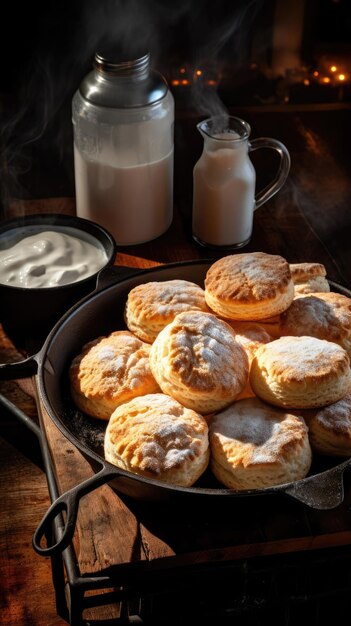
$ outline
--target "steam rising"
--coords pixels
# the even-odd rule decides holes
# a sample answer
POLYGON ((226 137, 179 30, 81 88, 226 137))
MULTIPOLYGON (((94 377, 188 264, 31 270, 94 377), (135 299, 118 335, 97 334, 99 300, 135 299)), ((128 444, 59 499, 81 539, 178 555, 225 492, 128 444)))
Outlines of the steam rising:
MULTIPOLYGON (((206 65, 210 61, 216 63, 218 75, 221 71, 221 66, 226 54, 230 59, 233 74, 249 56, 249 47, 248 38, 258 11, 262 4, 262 0, 249 0, 242 2, 228 3, 223 16, 221 4, 211 3, 205 12, 200 10, 203 5, 199 3, 193 19, 194 30, 199 34, 195 37, 194 60, 195 66, 206 65), (200 30, 195 29, 197 24, 201 25, 200 30)), ((207 116, 228 116, 228 110, 219 97, 218 92, 198 81, 194 85, 192 91, 192 104, 196 111, 207 116)))
MULTIPOLYGON (((1 164, 1 189, 3 205, 7 206, 11 197, 30 197, 31 192, 18 182, 35 167, 44 168, 54 163, 50 171, 58 165, 58 177, 69 182, 73 189, 73 170, 71 114, 71 100, 82 78, 91 68, 95 51, 104 43, 116 44, 128 54, 132 45, 150 50, 153 68, 161 70, 167 69, 182 52, 185 60, 194 67, 211 62, 220 70, 224 54, 229 54, 234 70, 248 54, 247 36, 263 0, 212 1, 180 0, 176 2, 164 0, 102 0, 95 2, 79 1, 67 9, 64 3, 55 3, 57 14, 46 16, 38 30, 40 37, 30 54, 17 86, 17 110, 5 119, 0 130, 1 164)), ((196 81, 190 90, 190 105, 201 117, 228 113, 226 107, 219 97, 215 88, 206 88, 201 81, 196 81)), ((66 195, 59 187, 56 195, 66 195)), ((49 2, 48 12, 53 9, 49 2)))

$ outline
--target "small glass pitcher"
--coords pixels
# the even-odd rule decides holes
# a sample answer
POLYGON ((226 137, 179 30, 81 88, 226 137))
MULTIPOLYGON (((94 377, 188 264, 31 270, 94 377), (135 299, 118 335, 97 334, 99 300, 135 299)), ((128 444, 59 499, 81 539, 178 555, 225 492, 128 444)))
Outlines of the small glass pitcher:
POLYGON ((290 168, 290 156, 288 150, 280 141, 266 137, 249 140, 251 129, 247 122, 239 118, 231 116, 216 116, 205 120, 196 125, 204 140, 204 146, 202 154, 193 170, 193 207, 192 224, 193 238, 201 245, 212 248, 238 249, 249 243, 252 232, 254 211, 261 206, 280 190, 287 178, 290 168), (271 148, 278 152, 280 159, 279 168, 273 181, 255 195, 256 173, 248 153, 260 148, 271 148))

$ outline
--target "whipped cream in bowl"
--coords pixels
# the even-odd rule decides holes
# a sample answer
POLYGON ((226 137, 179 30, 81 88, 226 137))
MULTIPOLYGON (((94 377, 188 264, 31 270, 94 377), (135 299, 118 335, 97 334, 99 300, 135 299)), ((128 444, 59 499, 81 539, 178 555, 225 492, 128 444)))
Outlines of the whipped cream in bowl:
POLYGON ((115 262, 116 246, 114 239, 107 230, 89 220, 62 214, 34 214, 11 219, 0 224, 0 321, 8 335, 20 345, 25 344, 27 339, 37 338, 39 343, 43 341, 53 326, 68 309, 95 289, 100 272, 115 262))
POLYGON ((23 288, 40 288, 57 287, 82 280, 101 270, 106 264, 108 260, 107 253, 102 244, 93 236, 70 227, 57 229, 41 230, 32 234, 26 233, 24 228, 22 239, 0 251, 0 283, 23 288))

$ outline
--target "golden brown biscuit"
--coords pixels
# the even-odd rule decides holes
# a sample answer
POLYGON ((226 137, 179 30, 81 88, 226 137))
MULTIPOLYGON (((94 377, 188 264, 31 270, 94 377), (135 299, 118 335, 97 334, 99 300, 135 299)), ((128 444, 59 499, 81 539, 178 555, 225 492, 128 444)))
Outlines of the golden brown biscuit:
POLYGON ((287 311, 281 315, 280 324, 280 331, 281 335, 299 336, 303 335, 316 337, 322 339, 335 342, 344 348, 351 357, 351 299, 344 295, 333 292, 328 293, 318 293, 305 295, 295 299, 287 311))
POLYGON ((236 334, 236 340, 248 351, 250 356, 252 357, 257 348, 264 344, 269 343, 272 339, 271 337, 264 327, 258 322, 235 322, 229 322, 236 334))
POLYGON ((209 313, 192 311, 178 314, 171 324, 167 325, 158 335, 151 347, 150 362, 152 372, 163 392, 173 397, 186 406, 202 414, 208 414, 229 405, 244 388, 248 379, 248 359, 244 349, 235 339, 235 332, 228 324, 209 313))
POLYGON ((150 394, 132 400, 116 409, 109 420, 105 435, 104 450, 105 458, 114 465, 134 473, 147 477, 186 487, 193 485, 207 467, 209 459, 208 427, 204 418, 195 412, 183 406, 172 398, 163 394, 150 394))
POLYGON ((351 393, 349 392, 339 401, 317 411, 309 421, 309 428, 310 442, 313 449, 320 454, 343 457, 351 456, 351 393))
MULTIPOLYGON (((242 346, 245 350, 247 354, 249 362, 249 368, 251 367, 251 363, 258 348, 262 345, 268 343, 273 340, 267 332, 260 324, 253 322, 232 322, 231 325, 236 333, 236 339, 242 346)), ((249 380, 246 386, 237 398, 237 400, 254 396, 249 380)))
POLYGON ((268 254, 261 252, 231 255, 222 258, 212 264, 207 272, 205 280, 205 296, 208 306, 217 314, 227 319, 256 321, 275 316, 288 308, 294 298, 294 286, 291 276, 288 262, 281 256, 268 254))
POLYGON ((324 265, 320 263, 296 263, 294 264, 290 264, 290 269, 295 289, 295 297, 300 294, 304 294, 320 292, 329 292, 330 290, 329 282, 326 278, 326 270, 324 265))
POLYGON ((86 344, 83 348, 81 353, 74 358, 69 370, 72 397, 76 405, 87 414, 100 419, 108 419, 116 407, 136 396, 158 392, 159 388, 150 370, 149 358, 150 346, 143 342, 128 331, 116 331, 105 337, 100 337, 86 344))
POLYGON ((136 286, 129 292, 124 315, 127 328, 144 341, 152 343, 158 334, 167 324, 171 322, 178 313, 190 310, 200 310, 209 312, 205 299, 204 290, 198 285, 189 281, 176 279, 167 281, 149 282, 136 286))
POLYGON ((306 476, 310 468, 312 455, 308 437, 308 430, 303 418, 287 413, 281 409, 274 408, 257 399, 252 398, 236 402, 225 410, 213 417, 210 427, 211 469, 218 480, 229 488, 239 490, 265 488, 302 479, 306 476))
POLYGON ((258 322, 263 329, 270 335, 272 339, 276 339, 280 337, 280 314, 263 320, 258 320, 258 322))
POLYGON ((326 406, 341 399, 347 392, 351 382, 350 360, 346 351, 335 343, 311 337, 296 337, 286 336, 271 342, 258 349, 251 365, 250 374, 250 384, 255 394, 263 400, 277 406, 289 408, 306 409, 326 406))

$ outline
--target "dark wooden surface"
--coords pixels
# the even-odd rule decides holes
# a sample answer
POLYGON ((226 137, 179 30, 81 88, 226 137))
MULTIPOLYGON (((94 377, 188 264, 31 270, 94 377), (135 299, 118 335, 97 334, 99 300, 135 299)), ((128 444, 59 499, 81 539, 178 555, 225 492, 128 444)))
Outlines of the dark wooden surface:
MULTIPOLYGON (((164 517, 164 512, 155 516, 153 509, 121 500, 107 485, 82 500, 75 542, 81 572, 86 575, 121 563, 132 577, 136 567, 159 568, 213 561, 243 561, 252 557, 264 559, 269 556, 331 549, 349 545, 351 537, 350 515, 351 491, 347 475, 345 501, 336 511, 313 511, 287 500, 278 503, 269 499, 264 506, 254 501, 236 508, 234 514, 211 512, 200 521, 190 521, 182 516, 164 517), (100 525, 95 523, 99 512, 100 525)), ((325 264, 329 278, 351 288, 351 249, 349 244, 351 232, 351 161, 348 156, 351 134, 350 111, 347 107, 287 108, 274 110, 252 109, 234 112, 244 118, 252 125, 252 137, 273 136, 286 143, 292 158, 292 169, 286 186, 275 198, 256 212, 253 237, 245 251, 259 250, 283 255, 289 262, 318 261, 325 264)), ((40 456, 36 439, 1 408, 1 466, 0 499, 2 505, 0 545, 1 558, 1 625, 60 625, 66 623, 57 614, 49 560, 35 554, 31 545, 32 534, 50 503, 45 476, 40 465, 40 456)), ((175 214, 173 224, 167 233, 152 243, 118 250, 116 264, 143 268, 174 261, 221 256, 195 246, 190 235, 192 168, 202 148, 195 129, 196 117, 184 115, 176 124, 175 214)), ((44 414, 43 418, 61 491, 90 474, 90 468, 77 451, 57 431, 44 414)), ((0 392, 36 420, 37 411, 32 380, 0 382, 0 392)), ((74 197, 42 198, 24 203, 13 202, 8 209, 9 216, 22 211, 74 213, 74 197)), ((275 163, 268 155, 258 155, 255 162, 258 170, 258 186, 272 174, 275 163)), ((0 357, 2 362, 16 360, 21 356, 5 334, 0 333, 0 357)))

